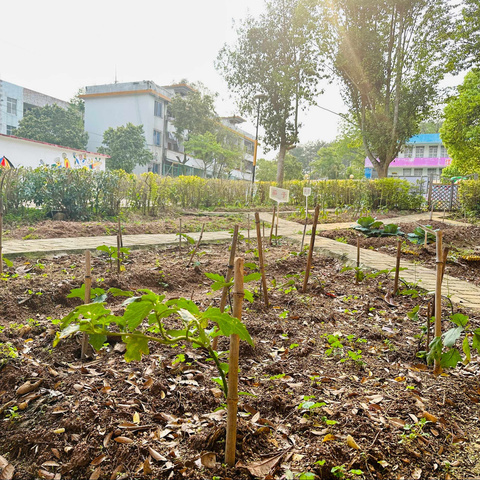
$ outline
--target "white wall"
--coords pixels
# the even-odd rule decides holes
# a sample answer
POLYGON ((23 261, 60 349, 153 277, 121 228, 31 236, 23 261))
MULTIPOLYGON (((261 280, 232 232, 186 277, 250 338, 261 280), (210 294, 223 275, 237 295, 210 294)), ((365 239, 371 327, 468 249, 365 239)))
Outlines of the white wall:
POLYGON ((27 167, 36 168, 43 165, 56 168, 81 168, 85 167, 90 169, 99 170, 105 170, 105 159, 107 156, 96 153, 73 149, 25 139, 0 135, 0 159, 4 156, 8 158, 15 168, 20 167, 27 167))

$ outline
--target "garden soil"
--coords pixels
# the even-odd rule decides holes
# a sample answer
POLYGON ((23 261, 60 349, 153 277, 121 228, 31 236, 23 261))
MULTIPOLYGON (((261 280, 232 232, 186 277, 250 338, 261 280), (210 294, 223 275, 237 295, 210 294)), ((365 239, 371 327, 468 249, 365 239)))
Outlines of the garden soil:
MULTIPOLYGON (((24 480, 35 478, 58 479, 233 479, 350 478, 379 479, 480 478, 479 359, 475 352, 471 362, 436 377, 418 354, 425 349, 426 339, 423 333, 430 296, 421 292, 387 301, 393 282, 385 274, 356 284, 353 271, 344 271, 340 261, 315 255, 307 293, 300 293, 307 258, 291 252, 299 247, 283 243, 265 252, 271 308, 264 308, 259 282, 245 285, 256 294, 253 304, 244 303, 243 319, 255 343, 254 348, 243 342, 240 348, 240 392, 236 468, 224 467, 225 427, 225 399, 212 378, 218 376, 211 361, 198 348, 151 345, 151 353, 138 362, 124 362, 124 344, 112 340, 85 362, 80 361, 79 337, 69 338, 52 347, 59 320, 80 303, 67 295, 84 282, 84 256, 60 255, 33 260, 17 257, 0 287, 0 345, 2 349, 0 376, 0 478, 24 480), (28 383, 33 390, 23 394, 18 389, 28 383), (406 314, 419 305, 418 316, 406 314)), ((146 288, 173 298, 183 296, 203 307, 219 304, 219 292, 212 293, 206 272, 225 273, 229 254, 227 245, 204 246, 189 269, 187 252, 176 249, 133 251, 119 275, 104 255, 92 257, 94 287, 135 290, 146 288)), ((480 314, 463 310, 445 301, 443 305, 444 331, 450 328, 449 315, 458 311, 469 315, 472 328, 480 327, 480 314)), ((237 253, 248 262, 257 262, 251 247, 242 241, 237 253)), ((120 299, 107 299, 115 311, 121 311, 120 299)), ((220 338, 219 350, 228 350, 228 338, 220 338)))

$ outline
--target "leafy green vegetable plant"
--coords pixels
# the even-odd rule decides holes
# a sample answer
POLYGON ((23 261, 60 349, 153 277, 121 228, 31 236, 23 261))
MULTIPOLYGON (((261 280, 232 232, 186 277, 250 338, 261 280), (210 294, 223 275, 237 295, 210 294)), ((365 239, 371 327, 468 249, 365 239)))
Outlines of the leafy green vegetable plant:
POLYGON ((383 237, 386 236, 391 236, 404 235, 404 231, 403 233, 396 224, 383 224, 383 222, 376 219, 370 216, 366 216, 364 217, 360 217, 357 221, 357 225, 354 225, 352 228, 363 233, 368 237, 379 236, 383 237))
MULTIPOLYGON (((165 300, 165 295, 159 295, 147 289, 137 290, 142 295, 138 296, 133 292, 112 288, 106 292, 116 297, 127 297, 123 304, 125 308, 123 315, 115 315, 106 307, 105 292, 100 289, 94 289, 93 293, 99 301, 79 306, 62 319, 60 329, 54 341, 54 347, 62 340, 78 332, 83 332, 89 335, 89 342, 96 351, 100 350, 109 336, 119 336, 126 345, 125 361, 141 360, 142 356, 149 354, 149 343, 154 342, 175 347, 183 343, 189 343, 192 347, 203 349, 214 362, 220 375, 220 384, 226 396, 228 388, 226 378, 228 364, 221 363, 219 355, 212 347, 212 341, 215 336, 236 334, 253 346, 253 342, 244 324, 227 313, 222 313, 218 308, 210 307, 203 311, 192 301, 184 298, 165 300), (208 328, 211 322, 215 323, 217 328, 208 328), (178 325, 179 320, 182 327, 172 328, 172 325, 178 325)), ((81 295, 83 289, 77 289, 73 295, 81 295)))
POLYGON ((426 356, 428 363, 431 364, 437 359, 443 368, 450 367, 455 368, 460 361, 466 364, 470 362, 471 358, 471 350, 476 349, 480 354, 480 328, 472 330, 469 321, 469 316, 458 313, 451 316, 450 320, 457 326, 450 329, 440 337, 435 337, 429 346, 429 351, 426 356), (464 355, 463 359, 459 350, 455 345, 462 335, 463 333, 462 348, 464 355))
MULTIPOLYGON (((114 260, 118 260, 118 250, 116 246, 99 245, 96 249, 107 254, 110 265, 111 267, 114 260)), ((125 261, 128 257, 130 253, 130 249, 126 247, 122 247, 120 250, 121 255, 120 262, 125 261)), ((125 269, 122 265, 121 269, 125 269)))
MULTIPOLYGON (((425 232, 424 228, 432 229, 429 225, 423 227, 425 228, 420 227, 416 227, 412 233, 407 234, 407 238, 413 243, 422 245, 425 241, 425 232)), ((434 243, 436 240, 436 236, 433 232, 437 230, 432 231, 427 231, 427 243, 434 243)))

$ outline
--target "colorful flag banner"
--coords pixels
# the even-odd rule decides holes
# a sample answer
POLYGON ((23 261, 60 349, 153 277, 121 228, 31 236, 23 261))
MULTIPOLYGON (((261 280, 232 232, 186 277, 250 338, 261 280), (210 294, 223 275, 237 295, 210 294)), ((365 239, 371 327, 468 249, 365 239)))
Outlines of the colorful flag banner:
POLYGON ((8 169, 13 168, 15 167, 13 165, 4 155, 1 159, 0 163, 0 167, 8 169))

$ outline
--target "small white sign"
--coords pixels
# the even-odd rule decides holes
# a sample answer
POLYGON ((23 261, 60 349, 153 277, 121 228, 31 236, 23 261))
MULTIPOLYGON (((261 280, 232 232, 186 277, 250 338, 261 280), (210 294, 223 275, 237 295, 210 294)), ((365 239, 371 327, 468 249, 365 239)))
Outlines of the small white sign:
POLYGON ((289 190, 276 187, 270 186, 269 195, 270 199, 271 199, 278 202, 279 203, 284 203, 289 201, 289 190))
POLYGON ((304 187, 303 190, 303 195, 307 197, 311 195, 311 188, 309 187, 304 187))

